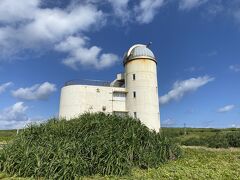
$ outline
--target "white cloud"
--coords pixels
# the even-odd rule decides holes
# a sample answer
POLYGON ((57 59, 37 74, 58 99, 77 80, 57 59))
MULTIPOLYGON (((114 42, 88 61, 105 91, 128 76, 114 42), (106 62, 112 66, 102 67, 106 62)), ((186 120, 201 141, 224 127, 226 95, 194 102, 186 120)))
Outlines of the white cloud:
POLYGON ((37 84, 30 87, 24 88, 20 88, 14 91, 12 91, 12 94, 14 97, 26 100, 44 100, 48 99, 51 94, 57 90, 55 84, 52 84, 48 82, 44 82, 43 84, 37 84))
POLYGON ((149 23, 153 20, 154 16, 158 13, 159 8, 163 6, 164 2, 164 0, 141 0, 139 5, 135 6, 134 11, 135 9, 136 16, 136 20, 140 23, 144 24, 145 23, 149 23))
POLYGON ((0 111, 0 129, 13 129, 22 127, 26 124, 30 122, 30 119, 27 117, 26 112, 27 108, 28 110, 28 106, 25 106, 23 102, 18 102, 13 105, 9 107, 4 109, 5 110, 0 111))
POLYGON ((231 111, 233 108, 234 110, 235 105, 230 104, 232 105, 227 105, 218 109, 219 114, 220 113, 223 113, 231 111))
MULTIPOLYGON (((9 8, 0 12, 0 15, 4 12, 4 16, 0 16, 0 44, 1 54, 7 55, 17 53, 27 49, 39 49, 45 45, 51 48, 52 45, 57 47, 67 43, 64 39, 73 40, 73 35, 78 34, 82 34, 93 29, 93 26, 97 28, 101 27, 105 21, 104 13, 96 7, 90 4, 81 4, 79 3, 74 6, 70 6, 65 9, 55 8, 50 9, 48 8, 41 8, 38 0, 33 0, 33 2, 24 1, 20 3, 13 0, 4 0, 0 2, 0 10, 2 9, 9 8)), ((94 46, 87 48, 85 42, 84 36, 78 38, 84 40, 84 44, 80 47, 67 51, 63 48, 59 48, 60 51, 68 52, 70 53, 69 58, 64 61, 66 65, 73 67, 76 63, 83 65, 92 65, 97 68, 103 68, 115 64, 111 62, 116 61, 117 56, 113 54, 100 54, 101 48, 94 46), (81 55, 79 53, 80 51, 85 54, 81 55), (83 61, 90 61, 89 63, 83 61), (77 62, 81 61, 81 63, 77 62)), ((124 4, 119 1, 118 5, 124 4)))
POLYGON ((173 100, 177 100, 183 97, 186 93, 194 91, 210 82, 214 80, 214 78, 207 76, 202 76, 204 77, 192 78, 186 80, 180 81, 176 81, 173 86, 172 90, 171 90, 166 94, 160 97, 159 102, 160 100, 160 104, 165 104, 173 100))
POLYGON ((70 36, 66 40, 55 46, 55 49, 61 52, 65 52, 69 54, 69 57, 63 60, 63 63, 68 66, 74 69, 78 69, 78 65, 92 66, 96 68, 96 69, 100 69, 105 68, 111 66, 118 61, 119 57, 117 55, 109 53, 101 53, 102 49, 101 48, 96 46, 88 47, 87 44, 88 39, 86 38, 70 36))
POLYGON ((29 118, 27 114, 28 106, 27 106, 22 102, 17 102, 11 106, 4 109, 0 111, 0 129, 18 129, 26 127, 29 124, 34 122, 35 123, 39 123, 46 119, 44 119, 40 117, 34 118, 29 118))
POLYGON ((129 21, 131 15, 130 14, 129 8, 128 6, 129 0, 108 0, 108 2, 112 5, 114 13, 117 17, 121 18, 123 22, 125 22, 129 21))
POLYGON ((0 94, 6 91, 7 88, 13 84, 12 82, 6 82, 8 83, 1 84, 0 87, 0 94))
POLYGON ((231 123, 230 128, 240 128, 240 125, 238 124, 232 124, 231 123))
POLYGON ((102 12, 97 10, 94 6, 86 5, 84 6, 78 6, 72 9, 68 10, 56 9, 58 8, 52 9, 41 9, 37 14, 34 22, 30 23, 24 28, 24 32, 28 34, 33 34, 31 38, 31 39, 42 40, 40 39, 47 40, 51 40, 55 41, 61 39, 67 35, 70 35, 80 31, 84 31, 89 29, 91 26, 100 22, 103 17, 103 13, 102 12))
MULTIPOLYGON (((25 20, 27 19, 18 15, 25 9, 23 8, 17 11, 13 11, 10 13, 6 14, 4 19, 0 19, 0 23, 6 21, 13 23, 13 24, 7 24, 0 26, 0 46, 8 48, 9 43, 25 47, 23 48, 30 48, 34 45, 37 46, 41 43, 53 43, 61 41, 64 37, 72 34, 86 31, 94 25, 99 25, 102 23, 102 19, 104 19, 102 11, 97 10, 95 6, 89 5, 79 5, 75 7, 63 10, 58 8, 50 9, 47 8, 43 9, 37 6, 34 7, 33 13, 27 14, 26 18, 27 17, 31 17, 31 20, 25 20), (18 17, 19 24, 17 27, 15 24, 15 20, 14 16, 18 17)), ((12 0, 6 3, 14 9, 18 9, 18 3, 12 0)), ((9 0, 5 0, 0 2, 0 6, 4 2, 9 0)), ((25 0, 22 4, 28 4, 25 0)), ((26 8, 25 11, 29 11, 26 8)))
MULTIPOLYGON (((164 2, 166 2, 169 0, 140 0, 136 1, 126 0, 107 0, 107 1, 112 7, 113 13, 110 13, 111 18, 120 18, 124 25, 127 22, 135 22, 142 24, 146 24, 152 22, 152 21, 159 10, 164 4, 164 2)), ((104 1, 96 0, 88 0, 88 2, 94 2, 100 4, 104 1)))
MULTIPOLYGON (((133 21, 137 21, 139 23, 150 23, 164 2, 164 0, 142 0, 132 3, 128 0, 108 0, 104 2, 96 0, 75 1, 65 8, 57 8, 59 7, 47 8, 41 5, 45 2, 41 0, 36 0, 16 2, 16 0, 0 0, 0 56, 5 57, 0 59, 1 61, 6 60, 8 61, 19 58, 21 53, 24 55, 26 50, 29 50, 34 53, 54 48, 59 51, 69 53, 67 58, 64 60, 64 64, 76 69, 77 66, 82 65, 92 66, 95 68, 101 69, 112 65, 116 62, 118 58, 115 54, 109 53, 102 53, 102 48, 93 45, 86 45, 86 41, 85 34, 90 31, 101 28, 105 24, 106 20, 110 20, 116 18, 120 18, 124 23, 133 21), (74 37, 84 40, 84 44, 80 47, 68 51, 58 47, 74 37), (112 9, 106 9, 103 11, 99 9, 106 2, 111 5, 112 9), (83 53, 82 56, 79 52, 83 53), (111 14, 111 10, 114 12, 111 14)), ((88 44, 89 44, 90 40, 88 37, 88 44)))
POLYGON ((18 21, 27 20, 29 20, 33 18, 36 12, 36 10, 40 3, 40 0, 21 1, 11 0, 1 0, 0 3, 0 21, 3 22, 10 23, 14 23, 18 21))
POLYGON ((238 64, 234 65, 230 65, 229 68, 231 70, 235 72, 240 72, 240 65, 238 64))
POLYGON ((207 2, 209 0, 180 0, 179 5, 179 9, 182 10, 189 10, 193 8, 195 8, 207 2))

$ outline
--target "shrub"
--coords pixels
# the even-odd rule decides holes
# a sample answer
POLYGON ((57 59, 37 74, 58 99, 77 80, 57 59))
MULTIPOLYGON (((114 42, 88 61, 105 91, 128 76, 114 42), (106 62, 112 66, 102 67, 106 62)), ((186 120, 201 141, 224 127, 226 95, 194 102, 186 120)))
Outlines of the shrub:
POLYGON ((205 138, 199 138, 194 137, 190 138, 181 142, 182 145, 191 146, 206 146, 207 144, 207 142, 205 138))
POLYGON ((179 158, 181 154, 181 150, 167 138, 153 131, 149 131, 147 127, 142 125, 140 121, 127 117, 122 118, 114 115, 106 115, 102 113, 92 114, 87 113, 70 121, 62 120, 52 119, 45 123, 38 125, 31 125, 20 133, 11 143, 4 147, 0 155, 0 170, 11 175, 15 175, 25 177, 44 177, 48 179, 73 179, 77 177, 97 174, 106 175, 123 175, 129 173, 132 167, 149 168, 154 168, 171 159, 179 158))
POLYGON ((229 146, 228 140, 225 135, 222 135, 218 133, 215 134, 217 135, 212 136, 207 139, 208 147, 215 148, 228 148, 229 146))
POLYGON ((226 134, 226 137, 228 141, 230 147, 240 147, 240 132, 232 132, 234 133, 230 133, 226 134))

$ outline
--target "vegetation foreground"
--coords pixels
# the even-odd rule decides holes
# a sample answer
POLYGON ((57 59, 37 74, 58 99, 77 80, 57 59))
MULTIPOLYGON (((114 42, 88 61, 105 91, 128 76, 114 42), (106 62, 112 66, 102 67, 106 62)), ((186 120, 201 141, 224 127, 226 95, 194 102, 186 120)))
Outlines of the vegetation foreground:
POLYGON ((172 139, 182 145, 191 146, 203 146, 213 148, 223 148, 236 147, 240 148, 240 129, 238 128, 212 129, 214 128, 162 128, 162 133, 166 136, 172 139))
POLYGON ((145 169, 156 168, 170 160, 176 159, 181 156, 181 149, 165 137, 158 133, 151 131, 139 121, 128 117, 123 118, 112 115, 106 115, 103 113, 90 114, 88 113, 70 121, 53 119, 45 123, 37 125, 31 125, 27 128, 23 130, 0 151, 0 171, 11 176, 30 177, 52 179, 74 179, 82 176, 103 175, 116 175, 120 176, 129 174, 133 168, 145 169))
MULTIPOLYGON (((235 128, 223 129, 214 129, 208 128, 204 129, 198 128, 162 128, 162 133, 166 136, 180 144, 189 146, 183 146, 183 153, 182 157, 170 162, 167 159, 158 165, 150 167, 136 165, 128 169, 130 171, 125 175, 103 175, 99 172, 95 174, 82 176, 78 179, 133 179, 131 180, 140 179, 192 179, 200 180, 211 179, 215 180, 230 179, 240 180, 240 148, 226 148, 229 147, 239 147, 240 137, 239 135, 240 129, 235 128), (200 146, 216 147, 219 149, 202 147, 200 146)), ((65 142, 64 137, 67 139, 70 135, 75 137, 78 131, 74 128, 71 130, 72 126, 77 125, 78 119, 70 126, 63 126, 68 122, 62 121, 62 126, 57 126, 61 124, 56 124, 57 120, 53 120, 45 124, 40 125, 40 129, 38 126, 33 126, 17 138, 16 134, 16 130, 0 131, 0 145, 10 141, 15 142, 19 137, 25 139, 25 143, 33 141, 34 138, 38 137, 39 133, 43 133, 40 137, 48 142, 49 138, 56 143, 59 142, 65 142), (55 139, 51 134, 59 130, 64 130, 68 129, 69 136, 64 133, 59 137, 61 139, 55 139), (38 131, 42 128, 46 131, 38 131), (47 131, 56 129, 50 133, 47 131), (36 135, 28 136, 32 133, 36 135), (60 127, 62 128, 56 128, 56 126, 60 127), (50 126, 47 129, 46 126, 50 126)), ((92 118, 91 123, 84 121, 87 126, 82 129, 78 129, 79 131, 85 129, 85 134, 88 134, 86 129, 93 133, 92 129, 101 124, 98 124, 97 118, 110 118, 114 122, 120 118, 113 116, 103 116, 100 114, 92 116, 88 114, 85 119, 86 120, 90 117, 92 118)), ((175 154, 175 158, 167 152, 169 159, 178 158, 181 153, 178 147, 170 142, 167 138, 163 139, 159 137, 164 145, 169 144, 167 147, 175 154)), ((135 132, 137 126, 138 127, 140 122, 136 121, 133 121, 135 127, 130 131, 119 132, 116 136, 123 138, 125 142, 134 144, 134 141, 130 141, 131 133, 128 132, 135 132)), ((0 179, 27 180, 36 178, 31 178, 22 178, 16 177, 17 173, 7 173, 0 169, 0 179)), ((127 129, 131 126, 131 119, 129 122, 125 119, 121 125, 117 124, 112 124, 112 125, 127 129)), ((139 138, 139 133, 149 133, 142 125, 136 134, 139 138)), ((109 124, 104 124, 108 129, 103 134, 109 135, 109 124)), ((146 141, 146 138, 140 138, 139 141, 146 141)), ((17 164, 17 158, 11 162, 17 164)), ((112 132, 117 132, 119 131, 110 128, 112 132)), ((68 139, 67 142, 71 144, 72 139, 68 139)), ((100 139, 96 136, 95 142, 100 139)), ((87 142, 90 137, 85 137, 87 142)), ((95 139, 93 135, 91 140, 95 139)), ((32 161, 24 161, 26 162, 30 163, 32 161)), ((39 179, 46 179, 46 175, 45 177, 39 179)), ((109 119, 105 119, 106 123, 109 119)), ((17 156, 17 153, 12 154, 17 156)), ((136 145, 131 147, 137 147, 136 145)), ((25 150, 30 150, 26 148, 25 150)))
MULTIPOLYGON (((184 147, 184 153, 183 157, 175 161, 170 161, 169 163, 161 165, 157 169, 153 168, 147 170, 143 170, 139 168, 133 168, 132 173, 126 176, 118 177, 120 176, 104 176, 104 177, 97 175, 89 177, 80 178, 85 180, 96 179, 104 180, 119 179, 128 179, 132 180, 143 179, 154 179, 168 180, 175 179, 184 180, 189 179, 204 180, 208 179, 217 180, 240 180, 240 149, 217 149, 198 147, 184 147)), ((10 177, 5 174, 0 174, 0 179, 9 180, 7 179, 18 180, 29 180, 34 178, 22 178, 10 177)))

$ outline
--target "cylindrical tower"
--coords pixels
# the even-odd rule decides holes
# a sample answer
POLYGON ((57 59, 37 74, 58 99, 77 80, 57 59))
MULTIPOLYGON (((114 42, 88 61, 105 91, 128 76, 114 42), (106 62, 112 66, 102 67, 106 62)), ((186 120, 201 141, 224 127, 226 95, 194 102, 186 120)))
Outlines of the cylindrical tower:
POLYGON ((150 129, 154 130, 159 133, 160 125, 160 118, 159 101, 158 94, 157 71, 157 62, 153 53, 146 45, 137 44, 132 46, 125 55, 123 64, 125 68, 125 84, 127 92, 126 104, 126 108, 129 112, 129 115, 139 119, 144 124, 150 129))

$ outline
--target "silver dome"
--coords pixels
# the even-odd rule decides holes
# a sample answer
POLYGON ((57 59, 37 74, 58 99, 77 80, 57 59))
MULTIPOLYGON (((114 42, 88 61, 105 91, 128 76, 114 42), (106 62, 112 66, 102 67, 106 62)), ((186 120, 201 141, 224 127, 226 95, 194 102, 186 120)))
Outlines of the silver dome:
POLYGON ((141 44, 137 44, 133 46, 132 46, 124 56, 124 64, 129 61, 139 58, 147 58, 155 61, 156 63, 156 61, 155 57, 153 53, 146 45, 141 44))

